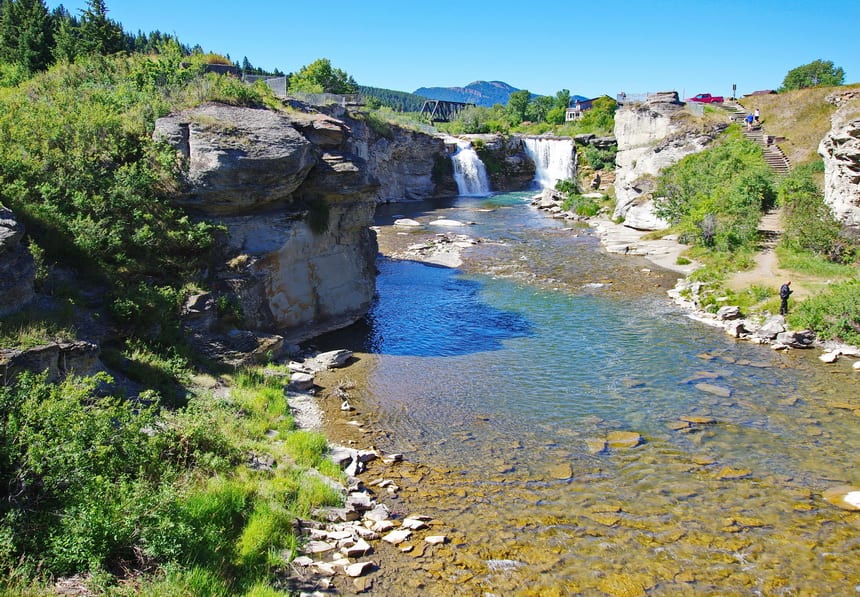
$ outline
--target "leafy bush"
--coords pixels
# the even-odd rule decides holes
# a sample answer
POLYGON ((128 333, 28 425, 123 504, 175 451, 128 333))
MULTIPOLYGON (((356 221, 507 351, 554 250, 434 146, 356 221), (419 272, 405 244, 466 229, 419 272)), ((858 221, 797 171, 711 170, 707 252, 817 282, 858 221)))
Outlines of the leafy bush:
POLYGON ((831 209, 824 201, 824 197, 816 182, 816 174, 822 162, 798 167, 782 180, 778 188, 778 201, 783 206, 785 231, 782 240, 783 246, 796 252, 808 252, 838 263, 851 263, 856 259, 857 249, 853 240, 843 235, 841 226, 834 216, 831 209))
POLYGON ((684 241, 728 253, 753 248, 758 240, 757 227, 762 210, 772 205, 775 197, 771 173, 764 161, 759 147, 735 134, 716 146, 686 157, 663 171, 658 179, 655 194, 655 210, 658 216, 670 222, 684 241))
POLYGON ((615 169, 615 158, 617 151, 617 147, 613 147, 609 149, 601 149, 591 145, 587 145, 582 150, 583 157, 587 165, 594 170, 615 169))
POLYGON ((134 558, 133 548, 157 495, 164 497, 160 486, 175 477, 175 470, 162 457, 160 445, 151 432, 157 427, 157 405, 132 404, 108 397, 97 398, 99 387, 110 380, 102 374, 88 379, 70 378, 58 385, 47 384, 44 376, 22 375, 14 385, 0 389, 2 444, 0 451, 0 476, 11 497, 0 508, 4 527, 12 531, 15 539, 0 566, 7 569, 16 566, 21 559, 37 562, 47 571, 57 574, 104 567, 111 561, 134 558))
POLYGON ((805 299, 788 318, 790 324, 797 329, 812 329, 820 339, 832 339, 860 346, 860 281, 855 279, 831 286, 827 291, 805 299))
POLYGON ((212 226, 193 222, 171 205, 161 191, 171 187, 175 178, 173 149, 150 140, 154 120, 169 108, 164 96, 171 88, 153 88, 152 83, 165 77, 161 61, 140 57, 128 59, 92 57, 73 65, 59 65, 0 98, 0 199, 20 215, 50 260, 70 259, 113 281, 154 272, 167 275, 187 272, 211 244, 212 226))

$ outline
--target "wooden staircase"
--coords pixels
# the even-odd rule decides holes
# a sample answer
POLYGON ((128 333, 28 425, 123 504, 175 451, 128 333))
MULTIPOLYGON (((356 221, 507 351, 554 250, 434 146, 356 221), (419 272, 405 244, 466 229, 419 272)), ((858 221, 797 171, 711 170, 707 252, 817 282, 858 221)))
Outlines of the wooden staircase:
POLYGON ((729 112, 729 117, 732 121, 740 124, 743 128, 743 133, 746 138, 758 144, 763 149, 764 159, 774 173, 780 176, 786 175, 791 170, 791 165, 788 158, 775 142, 773 137, 767 135, 764 131, 761 124, 754 125, 752 130, 747 130, 745 119, 749 112, 743 108, 740 104, 724 104, 724 108, 729 112))
POLYGON ((754 126, 752 130, 744 130, 744 136, 762 147, 764 159, 774 173, 780 176, 788 174, 791 168, 788 158, 784 153, 762 129, 761 126, 754 126))

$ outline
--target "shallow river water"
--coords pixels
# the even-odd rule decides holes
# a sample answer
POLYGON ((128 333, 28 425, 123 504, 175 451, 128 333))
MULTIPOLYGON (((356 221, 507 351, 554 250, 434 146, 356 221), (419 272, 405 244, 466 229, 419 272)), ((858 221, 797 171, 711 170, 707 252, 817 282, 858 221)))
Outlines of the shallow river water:
POLYGON ((345 370, 366 429, 383 452, 403 452, 406 462, 372 472, 395 480, 402 490, 391 506, 402 513, 430 513, 436 520, 432 533, 448 535, 449 543, 404 554, 376 581, 372 594, 475 595, 860 595, 860 513, 842 511, 822 500, 821 492, 831 486, 860 483, 859 379, 846 362, 824 367, 811 352, 783 352, 731 339, 722 332, 691 320, 665 297, 677 276, 656 270, 639 258, 607 255, 588 231, 546 217, 528 204, 526 193, 482 198, 461 198, 436 208, 418 204, 383 206, 377 216, 380 234, 378 297, 365 322, 320 340, 320 347, 354 349, 359 363, 345 370), (464 266, 454 269, 384 256, 442 230, 396 231, 389 225, 399 216, 426 222, 441 217, 473 223, 453 231, 485 240, 464 253, 464 266))

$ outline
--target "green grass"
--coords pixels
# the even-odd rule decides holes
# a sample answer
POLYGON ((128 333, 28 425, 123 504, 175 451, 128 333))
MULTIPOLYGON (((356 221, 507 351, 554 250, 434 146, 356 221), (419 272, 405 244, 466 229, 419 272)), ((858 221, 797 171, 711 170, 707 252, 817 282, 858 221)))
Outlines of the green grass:
POLYGON ((0 389, 2 455, 11 465, 0 482, 15 483, 10 470, 28 480, 29 491, 36 491, 26 515, 0 518, 0 571, 7 573, 0 590, 38 595, 44 576, 93 572, 89 586, 111 594, 206 595, 279 595, 268 581, 274 570, 285 566, 284 555, 295 556, 300 539, 293 532, 292 520, 309 517, 318 507, 340 505, 343 494, 326 477, 342 480, 340 468, 327 458, 328 446, 324 435, 295 429, 283 392, 289 376, 269 374, 257 368, 238 372, 227 398, 204 391, 190 397, 186 406, 174 410, 146 409, 125 402, 91 398, 100 380, 70 380, 57 387, 24 375, 20 387, 0 389), (110 570, 135 564, 134 553, 146 563, 147 572, 134 576, 134 582, 118 585, 110 570), (270 467, 249 466, 251 456, 269 457, 270 467), (43 503, 51 512, 40 512, 43 503))
POLYGON ((793 271, 813 276, 827 278, 851 278, 857 276, 858 270, 856 265, 846 265, 832 262, 822 256, 807 252, 792 250, 781 245, 776 248, 776 253, 779 260, 780 267, 793 271))
POLYGON ((821 338, 837 340, 850 344, 860 345, 860 280, 852 280, 831 286, 827 291, 804 300, 789 316, 788 321, 795 329, 811 329, 821 338))

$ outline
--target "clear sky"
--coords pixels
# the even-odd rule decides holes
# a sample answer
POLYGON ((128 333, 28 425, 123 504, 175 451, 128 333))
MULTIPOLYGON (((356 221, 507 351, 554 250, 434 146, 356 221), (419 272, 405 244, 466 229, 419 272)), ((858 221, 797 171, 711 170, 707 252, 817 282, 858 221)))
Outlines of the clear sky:
MULTIPOLYGON (((553 95, 562 88, 583 96, 677 90, 684 98, 701 92, 730 96, 735 83, 739 95, 780 86, 788 70, 821 58, 845 69, 847 83, 860 82, 860 3, 856 0, 728 0, 704 2, 693 0, 527 0, 523 1, 487 0, 285 0, 230 2, 219 0, 106 0, 109 16, 130 32, 158 30, 175 35, 185 44, 228 55, 240 64, 246 56, 254 66, 291 73, 322 57, 364 85, 411 92, 422 86, 464 86, 476 80, 498 80, 541 95, 553 95)), ((87 1, 71 0, 62 3, 72 14, 79 15, 87 1)), ((52 9, 60 2, 47 2, 52 9)))

